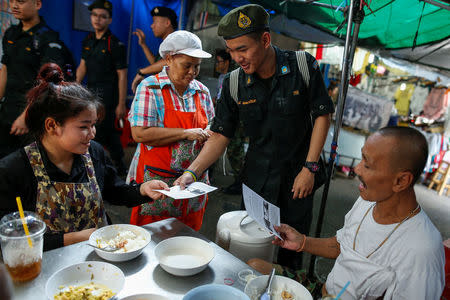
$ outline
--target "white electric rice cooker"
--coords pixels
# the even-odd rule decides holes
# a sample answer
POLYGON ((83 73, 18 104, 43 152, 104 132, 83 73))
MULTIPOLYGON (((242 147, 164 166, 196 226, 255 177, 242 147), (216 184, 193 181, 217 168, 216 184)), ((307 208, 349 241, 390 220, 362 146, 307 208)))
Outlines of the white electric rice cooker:
POLYGON ((224 214, 220 217, 217 224, 216 239, 216 243, 221 247, 240 259, 245 262, 252 258, 260 258, 272 262, 274 257, 275 247, 272 243, 274 237, 265 229, 257 224, 252 218, 248 217, 246 211, 233 211, 224 214))

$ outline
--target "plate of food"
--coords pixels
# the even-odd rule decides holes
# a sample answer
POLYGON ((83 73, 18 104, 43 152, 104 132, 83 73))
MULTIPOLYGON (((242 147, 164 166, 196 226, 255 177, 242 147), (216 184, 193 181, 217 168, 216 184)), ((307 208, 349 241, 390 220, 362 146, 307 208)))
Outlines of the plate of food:
POLYGON ((49 300, 73 300, 77 299, 96 300, 106 300, 111 298, 118 294, 123 288, 125 281, 125 277, 122 271, 117 267, 111 264, 105 262, 90 261, 72 265, 64 268, 54 273, 48 280, 46 284, 46 295, 49 300))
MULTIPOLYGON (((309 292, 303 285, 296 281, 289 278, 283 276, 275 275, 272 282, 272 291, 271 295, 273 300, 313 300, 312 296, 309 292)), ((269 275, 264 275, 250 280, 247 284, 244 291, 250 298, 252 300, 258 300, 265 290, 268 282, 269 275)))
POLYGON ((143 228, 138 226, 127 224, 114 224, 116 225, 111 225, 100 228, 93 232, 90 237, 88 243, 95 247, 95 252, 102 258, 109 261, 118 262, 127 261, 135 258, 141 254, 143 250, 151 241, 151 236, 149 232, 143 228), (105 247, 105 251, 101 249, 105 247), (113 251, 109 249, 117 249, 113 251))

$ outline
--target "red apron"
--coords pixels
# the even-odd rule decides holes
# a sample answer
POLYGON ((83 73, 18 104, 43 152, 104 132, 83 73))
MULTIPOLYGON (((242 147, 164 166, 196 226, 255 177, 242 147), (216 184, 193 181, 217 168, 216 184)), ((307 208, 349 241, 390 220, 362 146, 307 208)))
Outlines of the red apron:
MULTIPOLYGON (((170 185, 177 179, 196 157, 200 151, 202 145, 196 141, 183 140, 166 146, 154 147, 149 151, 145 145, 141 143, 139 160, 136 172, 136 182, 139 183, 154 179, 159 179, 164 181, 170 185)), ((172 217, 176 218, 197 231, 201 228, 203 217, 208 197, 206 195, 189 199, 176 200, 168 198, 150 203, 143 204, 132 209, 130 224, 143 225, 172 217)), ((196 108, 195 112, 185 112, 175 110, 173 104, 169 86, 165 86, 162 90, 165 108, 164 117, 164 128, 182 128, 186 129, 195 128, 206 128, 208 121, 205 112, 200 103, 200 97, 197 91, 194 95, 194 99, 196 108)), ((198 180, 208 183, 208 177, 205 172, 198 180)))

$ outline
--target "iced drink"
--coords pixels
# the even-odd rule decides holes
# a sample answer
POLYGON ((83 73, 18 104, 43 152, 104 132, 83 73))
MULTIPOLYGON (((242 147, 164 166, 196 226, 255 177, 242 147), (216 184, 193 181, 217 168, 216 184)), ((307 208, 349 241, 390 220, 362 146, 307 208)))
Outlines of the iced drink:
POLYGON ((43 249, 43 237, 46 227, 45 223, 32 213, 26 213, 25 217, 30 234, 29 237, 32 243, 32 248, 30 246, 22 224, 22 220, 13 213, 3 218, 0 224, 0 236, 3 260, 8 271, 11 277, 14 282, 23 282, 28 281, 36 277, 40 274, 43 249))

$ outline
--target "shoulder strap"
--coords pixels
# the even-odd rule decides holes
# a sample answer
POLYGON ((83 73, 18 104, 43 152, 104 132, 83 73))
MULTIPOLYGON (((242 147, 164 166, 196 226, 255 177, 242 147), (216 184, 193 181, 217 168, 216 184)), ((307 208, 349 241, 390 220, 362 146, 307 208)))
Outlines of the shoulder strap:
POLYGON ((309 88, 309 84, 310 78, 309 70, 307 62, 306 55, 305 51, 299 50, 300 51, 296 51, 296 55, 298 68, 303 78, 305 84, 307 88, 309 88))
POLYGON ((34 50, 39 51, 37 50, 41 49, 41 40, 40 36, 45 33, 52 30, 47 26, 46 25, 41 27, 34 33, 33 38, 33 44, 34 50))
MULTIPOLYGON (((302 75, 302 77, 307 88, 309 88, 310 75, 305 52, 300 50, 301 51, 296 51, 297 64, 300 72, 302 75)), ((230 73, 230 94, 233 99, 237 104, 238 102, 238 92, 239 72, 240 68, 237 68, 230 73)))
POLYGON ((230 94, 233 99, 237 104, 238 102, 238 90, 239 74, 240 68, 237 68, 230 73, 230 94))

